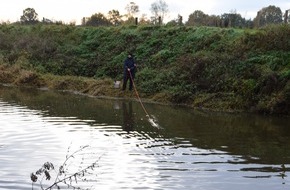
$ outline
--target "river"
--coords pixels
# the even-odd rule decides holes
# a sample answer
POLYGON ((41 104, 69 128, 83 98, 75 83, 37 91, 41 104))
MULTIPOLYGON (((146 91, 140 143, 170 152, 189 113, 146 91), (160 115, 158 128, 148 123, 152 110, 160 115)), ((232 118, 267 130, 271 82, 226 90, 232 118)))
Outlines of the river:
MULTIPOLYGON (((85 180, 72 180, 71 184, 77 187, 88 189, 116 190, 121 189, 189 190, 187 189, 202 190, 278 190, 290 188, 290 180, 288 176, 290 164, 290 118, 240 113, 236 114, 200 111, 182 107, 151 104, 144 105, 158 127, 149 122, 139 102, 114 99, 103 99, 83 96, 66 92, 58 92, 25 88, 17 88, 0 85, 0 189, 27 190, 32 188, 30 174, 35 172, 46 162, 52 163, 56 171, 51 171, 52 179, 46 180, 41 178, 33 185, 33 189, 39 189, 47 187, 52 184, 60 166, 65 166, 67 175, 73 174, 95 163, 93 170, 85 170, 84 175, 85 180), (71 155, 73 156, 63 165, 66 158, 71 155)), ((65 184, 59 184, 61 189, 69 189, 65 184)))

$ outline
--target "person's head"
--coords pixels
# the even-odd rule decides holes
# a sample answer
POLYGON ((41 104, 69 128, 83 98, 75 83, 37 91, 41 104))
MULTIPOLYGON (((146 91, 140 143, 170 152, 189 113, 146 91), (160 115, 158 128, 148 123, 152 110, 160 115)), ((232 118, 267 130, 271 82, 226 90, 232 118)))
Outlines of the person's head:
POLYGON ((133 57, 132 53, 130 52, 129 51, 128 56, 129 58, 133 57))

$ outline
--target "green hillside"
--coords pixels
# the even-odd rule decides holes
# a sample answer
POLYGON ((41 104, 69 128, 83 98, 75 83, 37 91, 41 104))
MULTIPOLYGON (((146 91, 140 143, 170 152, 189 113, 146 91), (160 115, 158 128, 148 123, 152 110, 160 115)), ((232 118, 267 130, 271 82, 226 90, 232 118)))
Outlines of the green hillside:
POLYGON ((62 81, 65 85, 55 85, 58 89, 67 88, 87 93, 97 86, 99 91, 104 91, 100 95, 111 96, 127 96, 114 89, 108 90, 106 86, 110 86, 112 81, 122 79, 123 63, 128 51, 133 52, 138 65, 138 70, 136 74, 136 85, 143 98, 159 102, 181 104, 214 110, 233 111, 249 111, 265 113, 290 115, 290 26, 286 25, 269 26, 258 30, 250 30, 202 27, 130 26, 124 27, 82 27, 58 25, 35 25, 31 26, 11 25, 0 25, 0 82, 5 83, 13 83, 21 85, 49 86, 52 81, 62 81), (100 87, 102 83, 89 84, 79 80, 104 81, 104 87, 100 87), (21 74, 26 76, 25 81, 18 79, 22 70, 26 70, 21 74), (68 86, 64 81, 70 81, 68 86))

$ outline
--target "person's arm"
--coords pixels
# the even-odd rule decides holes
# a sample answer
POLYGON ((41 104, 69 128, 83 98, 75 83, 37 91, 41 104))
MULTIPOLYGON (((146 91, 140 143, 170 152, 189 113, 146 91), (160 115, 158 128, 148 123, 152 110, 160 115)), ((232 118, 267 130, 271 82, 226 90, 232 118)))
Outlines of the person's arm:
POLYGON ((131 67, 130 66, 130 70, 134 70, 136 67, 135 61, 133 59, 133 63, 131 67))
POLYGON ((127 58, 124 62, 124 71, 128 70, 129 67, 128 66, 127 58))

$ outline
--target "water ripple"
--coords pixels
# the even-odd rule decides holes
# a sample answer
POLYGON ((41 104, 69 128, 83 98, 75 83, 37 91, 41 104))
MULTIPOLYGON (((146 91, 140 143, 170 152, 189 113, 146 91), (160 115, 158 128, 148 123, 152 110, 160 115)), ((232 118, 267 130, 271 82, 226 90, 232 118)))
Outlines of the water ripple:
MULTIPOLYGON (((283 172, 278 166, 271 167, 258 165, 249 165, 246 159, 238 155, 233 155, 226 151, 227 146, 222 146, 220 150, 198 148, 192 144, 198 139, 178 137, 166 138, 153 129, 145 130, 141 127, 137 130, 127 131, 120 125, 96 121, 92 119, 81 119, 74 117, 49 116, 46 111, 32 110, 27 107, 0 101, 0 168, 0 189, 31 189, 29 174, 39 169, 44 162, 51 161, 58 167, 62 164, 66 156, 85 145, 90 145, 69 163, 71 172, 78 171, 81 167, 85 167, 98 160, 98 166, 87 184, 80 182, 82 186, 92 185, 97 189, 196 189, 206 190, 221 189, 251 189, 248 179, 256 178, 262 180, 267 178, 270 182, 269 189, 273 187, 279 177, 279 172, 283 172)), ((253 186, 253 189, 262 189, 266 186, 253 186)))

